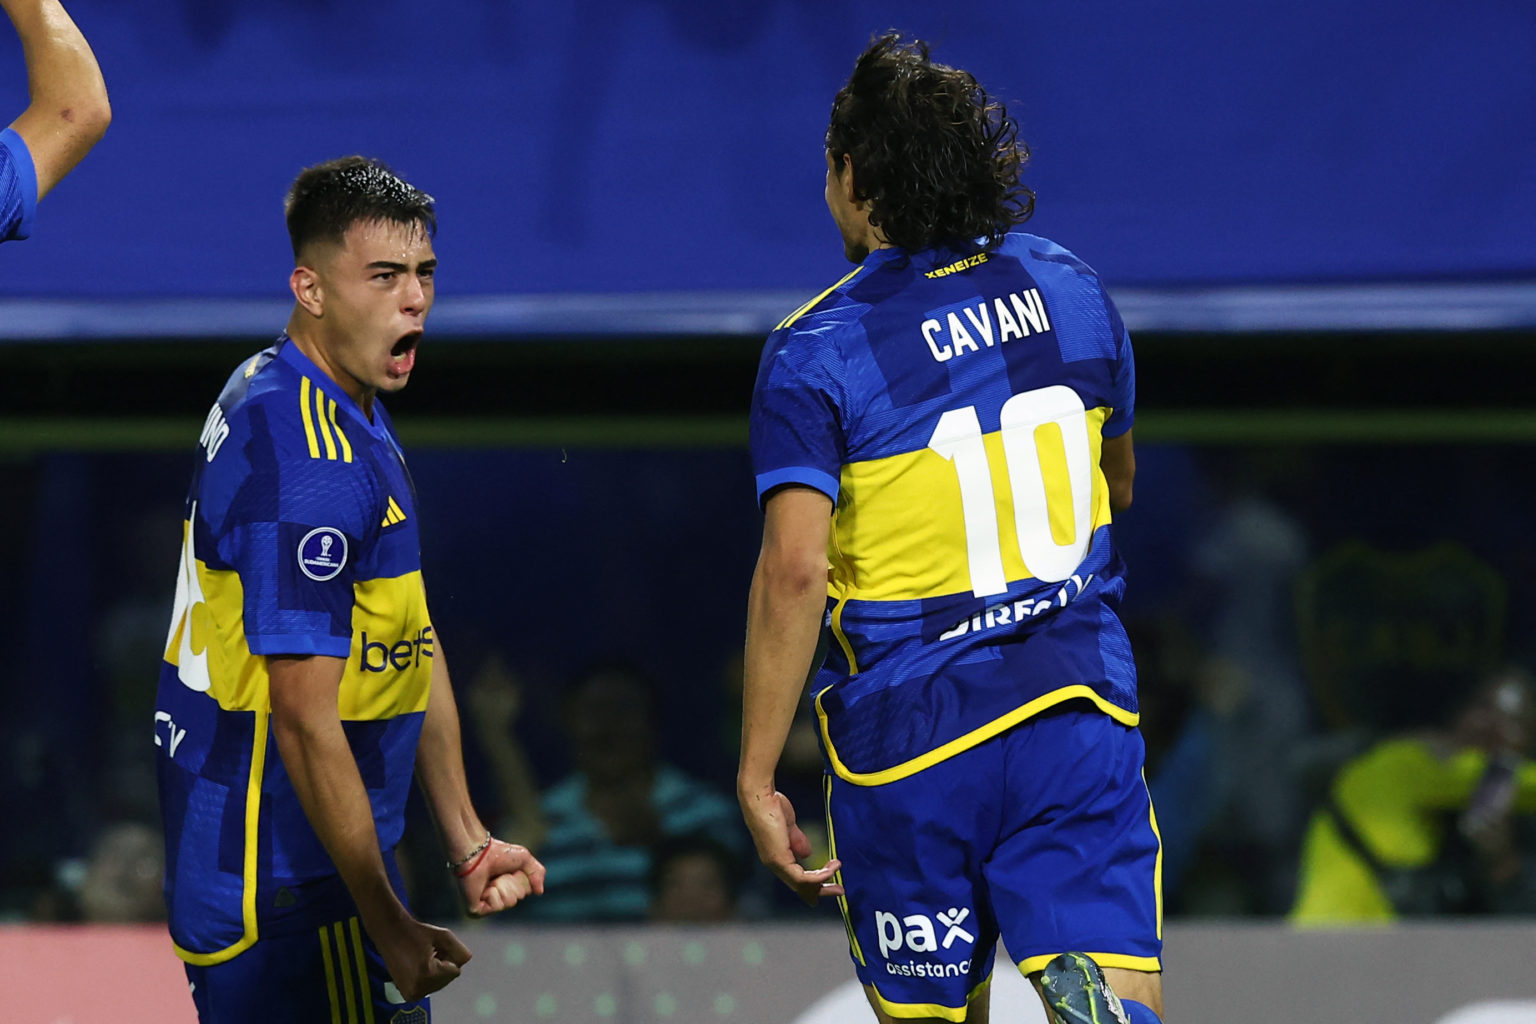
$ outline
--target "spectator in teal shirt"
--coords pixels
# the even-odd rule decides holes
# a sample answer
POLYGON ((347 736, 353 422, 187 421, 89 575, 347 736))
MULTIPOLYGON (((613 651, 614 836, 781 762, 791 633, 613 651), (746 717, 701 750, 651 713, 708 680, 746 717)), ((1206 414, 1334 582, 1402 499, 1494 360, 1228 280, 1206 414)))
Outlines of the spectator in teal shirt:
POLYGON ((655 687, 631 666, 613 664, 589 670, 566 696, 562 712, 577 770, 543 794, 542 809, 549 830, 537 854, 548 870, 546 892, 532 916, 542 920, 609 922, 644 920, 649 912, 652 846, 668 837, 697 834, 712 836, 736 850, 742 845, 734 805, 712 786, 692 778, 674 766, 655 760, 655 687))

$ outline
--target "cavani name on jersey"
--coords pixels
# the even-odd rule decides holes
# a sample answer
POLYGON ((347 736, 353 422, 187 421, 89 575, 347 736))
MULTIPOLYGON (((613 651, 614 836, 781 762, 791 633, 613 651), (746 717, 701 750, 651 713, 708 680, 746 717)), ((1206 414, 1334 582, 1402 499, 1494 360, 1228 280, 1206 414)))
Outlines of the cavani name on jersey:
POLYGON ((836 502, 829 537, 829 655, 813 687, 824 749, 834 770, 847 781, 873 785, 910 775, 1063 700, 1085 698, 1127 725, 1138 721, 1134 664, 1116 609, 1123 592, 1123 566, 1111 539, 1108 488, 1099 464, 1103 442, 1132 428, 1135 371, 1129 337, 1094 272, 1069 252, 1040 237, 1014 233, 993 251, 876 249, 856 271, 778 326, 765 345, 753 401, 750 439, 760 501, 786 483, 817 488, 836 502))

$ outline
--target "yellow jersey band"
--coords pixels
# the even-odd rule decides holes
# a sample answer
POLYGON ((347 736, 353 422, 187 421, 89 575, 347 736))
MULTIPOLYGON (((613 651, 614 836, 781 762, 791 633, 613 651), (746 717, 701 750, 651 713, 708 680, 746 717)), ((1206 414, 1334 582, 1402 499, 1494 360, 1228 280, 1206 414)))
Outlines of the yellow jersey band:
MULTIPOLYGON (((343 721, 372 721, 425 711, 430 691, 431 662, 435 649, 420 570, 398 575, 354 582, 351 649, 338 695, 338 710, 343 721), (398 635, 391 626, 402 618, 409 624, 408 635, 398 635)), ((269 677, 265 659, 252 657, 244 625, 244 588, 236 570, 211 569, 198 558, 192 563, 200 600, 190 603, 187 616, 171 633, 163 660, 179 668, 182 631, 190 628, 193 652, 209 660, 213 684, 207 693, 223 710, 267 712, 270 708, 269 677)))
POLYGON ((842 762, 831 739, 828 719, 822 700, 830 687, 819 692, 814 702, 825 750, 835 773, 847 782, 863 786, 878 786, 906 778, 975 746, 1045 710, 1068 700, 1080 698, 1088 699, 1112 719, 1131 728, 1139 724, 1139 714, 1114 705, 1084 684, 1075 684, 1043 694, 1018 708, 929 752, 889 768, 873 772, 854 772, 842 762))
MULTIPOLYGON (((841 496, 829 532, 828 551, 834 595, 865 601, 913 601, 971 592, 975 589, 969 552, 965 498, 954 462, 930 446, 915 450, 842 465, 839 480, 841 496)), ((1064 457, 1060 427, 1046 424, 1028 436, 1028 448, 1038 453, 1050 540, 1058 546, 1080 540, 1075 525, 1079 519, 1090 535, 1113 521, 1108 488, 1101 467, 1102 427, 1114 410, 1097 406, 1085 412, 1089 474, 1086 509, 1075 506, 1073 480, 1064 457)), ((1004 580, 1010 583, 1040 577, 1020 546, 1014 479, 1005 449, 1010 441, 1000 429, 980 436, 986 453, 986 476, 995 504, 996 541, 1004 580)))

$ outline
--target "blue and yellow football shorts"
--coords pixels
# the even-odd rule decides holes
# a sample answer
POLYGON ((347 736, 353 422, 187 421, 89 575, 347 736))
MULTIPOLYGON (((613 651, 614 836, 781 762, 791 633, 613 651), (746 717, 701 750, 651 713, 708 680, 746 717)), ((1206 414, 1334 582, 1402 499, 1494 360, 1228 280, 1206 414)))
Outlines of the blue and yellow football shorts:
POLYGON ((264 939, 227 962, 207 967, 185 965, 192 995, 201 1024, 265 1024, 280 1020, 327 1022, 334 1024, 429 1024, 429 1000, 405 1003, 389 979, 382 960, 355 916, 302 932, 264 939))
MULTIPOLYGON (((336 1024, 429 1024, 431 1001, 406 1002, 390 979, 379 952, 361 926, 355 906, 338 876, 272 893, 261 896, 275 905, 257 942, 230 960, 210 966, 184 965, 201 1024, 268 1024, 273 1021, 299 1021, 336 1024)), ((385 867, 397 892, 404 892, 392 855, 385 854, 385 867)))
POLYGON ((833 856, 842 860, 843 907, 858 978, 875 989, 888 1015, 964 1020, 966 1004, 989 982, 999 935, 1025 975, 1039 971, 1055 956, 1070 949, 1089 953, 1102 966, 1161 971, 1161 846, 1143 773, 1144 746, 1138 730, 1117 723, 1086 702, 1071 701, 1042 713, 1001 734, 909 777, 879 786, 858 786, 827 775, 827 809, 833 856))

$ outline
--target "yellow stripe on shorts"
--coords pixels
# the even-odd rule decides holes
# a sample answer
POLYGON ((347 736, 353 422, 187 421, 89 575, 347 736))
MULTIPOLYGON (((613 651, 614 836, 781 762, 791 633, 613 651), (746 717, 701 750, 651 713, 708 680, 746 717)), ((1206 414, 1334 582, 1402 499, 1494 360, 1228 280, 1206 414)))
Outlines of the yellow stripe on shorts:
POLYGON ((323 926, 318 929, 322 957, 331 1012, 331 1018, 332 1024, 341 1024, 341 1016, 334 963, 331 951, 327 926, 323 926))
POLYGON ((350 919, 350 928, 359 982, 362 1010, 364 1024, 374 1024, 371 992, 368 980, 367 964, 361 934, 359 918, 355 916, 350 919))
POLYGON ((358 1024, 353 984, 345 935, 342 923, 338 921, 333 925, 337 956, 337 972, 341 979, 347 1006, 349 1024, 358 1024))

